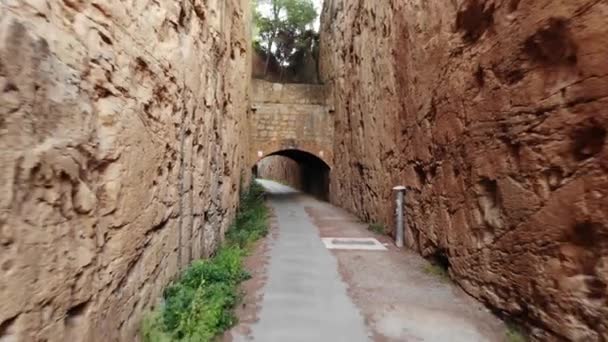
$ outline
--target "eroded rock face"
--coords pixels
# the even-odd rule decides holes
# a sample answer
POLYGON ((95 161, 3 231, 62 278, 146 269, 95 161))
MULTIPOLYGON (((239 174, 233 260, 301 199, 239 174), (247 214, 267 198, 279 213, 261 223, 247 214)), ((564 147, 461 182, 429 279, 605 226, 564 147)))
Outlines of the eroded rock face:
POLYGON ((271 179, 285 184, 297 189, 303 189, 302 178, 302 170, 299 163, 287 157, 276 155, 272 156, 269 156, 259 161, 257 165, 258 171, 258 177, 264 179, 271 179))
POLYGON ((331 200, 371 221, 393 222, 391 186, 402 184, 412 187, 407 196, 408 243, 425 256, 442 255, 449 259, 451 276, 468 292, 494 308, 529 324, 536 338, 553 340, 558 337, 581 341, 608 340, 608 148, 606 144, 608 124, 608 82, 606 58, 608 51, 608 4, 603 1, 497 1, 481 0, 437 1, 364 1, 326 0, 322 23, 322 74, 333 88, 336 112, 334 160, 331 189, 331 200))
POLYGON ((192 259, 208 255, 218 243, 235 210, 240 183, 248 154, 246 105, 249 69, 249 1, 237 0, 213 2, 160 0, 60 1, 8 0, 0 3, 0 280, 0 341, 134 341, 143 311, 156 303, 165 285, 192 259))

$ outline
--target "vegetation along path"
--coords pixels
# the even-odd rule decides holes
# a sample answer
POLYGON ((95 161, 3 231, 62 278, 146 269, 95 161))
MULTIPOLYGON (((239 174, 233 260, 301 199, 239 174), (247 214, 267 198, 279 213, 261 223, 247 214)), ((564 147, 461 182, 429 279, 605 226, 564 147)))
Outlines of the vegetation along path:
POLYGON ((164 291, 162 305, 144 320, 141 333, 144 342, 170 342, 174 341, 195 342, 211 341, 236 323, 233 310, 240 299, 239 283, 250 277, 248 272, 244 269, 243 260, 250 250, 254 242, 267 234, 267 209, 263 201, 263 189, 254 183, 248 191, 241 196, 240 207, 234 223, 227 232, 225 241, 211 258, 194 262, 179 278, 164 291))
MULTIPOLYGON (((262 342, 287 341, 493 341, 508 340, 509 333, 503 323, 454 285, 439 270, 417 255, 395 249, 388 238, 370 231, 367 225, 359 222, 355 217, 327 203, 318 201, 275 182, 259 180, 269 194, 269 203, 276 215, 276 233, 270 234, 266 251, 268 259, 265 271, 253 275, 266 283, 256 293, 247 295, 258 301, 255 319, 249 319, 231 332, 233 341, 258 341, 262 342), (345 249, 328 249, 323 242, 335 237, 350 238, 343 243, 351 243, 357 238, 377 238, 381 250, 345 249)), ((337 244, 338 248, 349 246, 337 244)), ((370 245, 366 242, 362 248, 370 245)))
POLYGON ((258 341, 262 342, 287 341, 486 341, 517 340, 501 321, 451 283, 442 269, 429 263, 417 255, 396 249, 389 238, 380 234, 381 227, 366 225, 341 209, 303 194, 287 186, 269 180, 259 180, 242 197, 239 213, 223 244, 212 258, 195 262, 164 292, 162 305, 144 320, 141 336, 147 342, 194 341, 212 341, 221 337, 225 341, 258 341), (262 196, 264 189, 270 206, 274 213, 272 233, 268 234, 267 209, 262 196), (254 242, 265 236, 259 244, 254 242))

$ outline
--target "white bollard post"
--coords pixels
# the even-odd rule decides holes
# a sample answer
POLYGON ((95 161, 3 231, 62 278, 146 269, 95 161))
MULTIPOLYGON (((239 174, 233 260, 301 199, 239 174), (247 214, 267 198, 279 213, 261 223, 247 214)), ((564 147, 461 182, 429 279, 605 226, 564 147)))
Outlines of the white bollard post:
POLYGON ((402 186, 396 186, 392 189, 396 192, 396 223, 395 243, 397 247, 402 248, 404 245, 404 215, 403 211, 404 197, 406 187, 402 186))

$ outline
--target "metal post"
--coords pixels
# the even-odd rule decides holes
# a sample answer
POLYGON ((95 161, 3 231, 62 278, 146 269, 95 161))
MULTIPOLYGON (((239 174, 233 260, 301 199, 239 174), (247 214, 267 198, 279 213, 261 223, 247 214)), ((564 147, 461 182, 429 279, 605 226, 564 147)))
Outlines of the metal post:
POLYGON ((402 186, 397 186, 392 189, 396 192, 396 220, 397 224, 396 226, 395 243, 397 247, 402 248, 404 245, 404 217, 403 212, 404 196, 406 187, 402 186))

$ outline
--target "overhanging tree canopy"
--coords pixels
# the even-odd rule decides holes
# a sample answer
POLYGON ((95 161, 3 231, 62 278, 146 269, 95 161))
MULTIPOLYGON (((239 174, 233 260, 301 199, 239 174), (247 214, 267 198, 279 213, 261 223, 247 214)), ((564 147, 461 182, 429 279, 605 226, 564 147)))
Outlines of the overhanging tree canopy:
POLYGON ((288 66, 299 49, 312 49, 312 43, 309 32, 312 30, 312 24, 317 17, 317 13, 312 0, 257 0, 254 16, 259 41, 258 48, 263 50, 267 57, 266 61, 265 74, 267 73, 271 56, 274 56, 282 67, 288 66))

